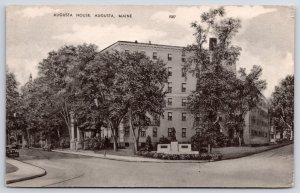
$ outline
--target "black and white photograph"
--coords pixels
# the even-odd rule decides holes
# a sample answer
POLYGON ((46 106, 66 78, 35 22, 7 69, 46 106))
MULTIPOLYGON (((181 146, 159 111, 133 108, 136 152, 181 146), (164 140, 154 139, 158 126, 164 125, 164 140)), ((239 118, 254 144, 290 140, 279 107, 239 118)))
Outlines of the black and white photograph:
POLYGON ((169 187, 190 188, 289 188, 294 186, 294 87, 295 7, 282 5, 7 5, 6 10, 6 80, 5 167, 5 187, 133 187, 165 188, 169 187))

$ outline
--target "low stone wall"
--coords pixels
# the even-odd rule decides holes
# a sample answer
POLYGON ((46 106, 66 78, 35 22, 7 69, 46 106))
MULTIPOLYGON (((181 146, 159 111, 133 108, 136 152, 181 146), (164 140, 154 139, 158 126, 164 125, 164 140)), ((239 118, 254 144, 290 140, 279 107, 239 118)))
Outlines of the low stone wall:
POLYGON ((169 144, 158 144, 157 147, 157 152, 160 153, 167 153, 171 152, 171 145, 169 144))
POLYGON ((157 147, 157 153, 174 154, 198 154, 198 151, 192 151, 191 148, 191 144, 178 144, 178 142, 171 142, 171 144, 158 144, 157 147))

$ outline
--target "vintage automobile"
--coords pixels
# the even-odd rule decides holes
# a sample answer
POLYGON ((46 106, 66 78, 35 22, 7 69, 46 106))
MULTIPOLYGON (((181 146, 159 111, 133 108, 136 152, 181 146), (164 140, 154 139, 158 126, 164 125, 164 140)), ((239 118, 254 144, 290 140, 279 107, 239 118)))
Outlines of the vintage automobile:
POLYGON ((16 146, 12 145, 7 145, 6 148, 6 156, 10 158, 20 157, 19 156, 19 152, 16 146))

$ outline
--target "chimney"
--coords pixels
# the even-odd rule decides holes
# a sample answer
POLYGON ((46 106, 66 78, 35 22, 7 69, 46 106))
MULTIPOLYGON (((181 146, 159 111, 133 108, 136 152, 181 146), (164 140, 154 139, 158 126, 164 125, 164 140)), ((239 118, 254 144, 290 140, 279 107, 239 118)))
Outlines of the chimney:
POLYGON ((135 43, 138 43, 137 39, 136 41, 135 39, 135 43))
POLYGON ((217 44, 217 38, 209 38, 209 51, 213 51, 215 48, 217 44))
POLYGON ((151 41, 149 41, 149 44, 151 44, 151 41))

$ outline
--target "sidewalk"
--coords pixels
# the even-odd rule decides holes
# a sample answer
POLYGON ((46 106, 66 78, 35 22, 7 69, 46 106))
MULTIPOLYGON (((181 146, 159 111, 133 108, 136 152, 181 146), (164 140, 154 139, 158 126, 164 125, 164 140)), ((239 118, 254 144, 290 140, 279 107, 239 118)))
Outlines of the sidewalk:
POLYGON ((19 161, 12 159, 6 158, 6 162, 18 168, 18 170, 14 172, 10 173, 7 173, 5 177, 6 183, 7 184, 27 180, 46 175, 46 171, 44 169, 34 166, 30 164, 19 161))
MULTIPOLYGON (((71 154, 80 155, 99 158, 119 161, 136 162, 144 162, 165 163, 198 163, 211 162, 214 160, 167 160, 150 158, 135 156, 125 156, 119 155, 105 154, 107 155, 96 153, 90 150, 84 150, 72 151, 68 149, 62 149, 64 150, 56 149, 51 151, 55 152, 71 154)), ((289 143, 287 144, 279 144, 267 146, 255 147, 236 147, 216 148, 212 151, 214 152, 223 154, 223 156, 222 160, 238 158, 247 156, 266 151, 285 146, 286 145, 291 144, 289 143)))
POLYGON ((94 151, 86 150, 77 150, 79 151, 63 150, 56 149, 51 151, 55 152, 64 153, 80 155, 88 156, 93 157, 97 157, 97 158, 113 160, 118 161, 137 162, 146 162, 165 163, 197 163, 210 162, 210 160, 167 160, 148 158, 141 157, 123 156, 107 154, 105 155, 101 154, 92 152, 94 151))

